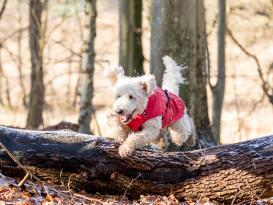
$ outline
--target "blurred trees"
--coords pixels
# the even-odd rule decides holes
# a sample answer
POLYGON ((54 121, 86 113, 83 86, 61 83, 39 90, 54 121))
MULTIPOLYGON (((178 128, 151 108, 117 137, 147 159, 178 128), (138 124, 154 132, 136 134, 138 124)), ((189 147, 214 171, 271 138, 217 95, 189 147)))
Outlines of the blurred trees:
POLYGON ((133 76, 140 75, 144 73, 143 68, 143 64, 144 58, 142 50, 142 0, 119 0, 119 59, 119 63, 125 70, 126 75, 133 76))
MULTIPOLYGON (((0 40, 0 104, 3 105, 4 105, 4 102, 2 96, 2 84, 3 78, 7 83, 7 78, 5 74, 4 75, 2 60, 2 43, 0 40)), ((6 8, 7 2, 7 0, 4 0, 2 6, 1 4, 0 13, 0 22, 1 20, 3 15, 6 8)))
POLYGON ((80 100, 80 111, 78 120, 79 126, 79 132, 86 133, 91 133, 90 126, 91 118, 93 110, 92 100, 93 96, 93 78, 95 59, 95 55, 94 46, 96 34, 96 15, 97 17, 96 8, 96 0, 85 0, 85 17, 84 32, 82 60, 82 84, 80 100))
POLYGON ((21 0, 17 0, 18 8, 17 6, 18 14, 18 23, 19 31, 18 29, 17 47, 18 63, 19 81, 20 85, 22 94, 23 96, 22 102, 24 107, 27 108, 27 97, 25 85, 23 77, 23 71, 22 52, 22 37, 23 33, 22 26, 22 13, 21 4, 22 4, 21 0))
POLYGON ((42 36, 45 32, 42 28, 41 18, 43 9, 43 6, 41 0, 30 0, 29 5, 29 46, 31 54, 31 88, 29 96, 28 111, 27 122, 26 127, 35 129, 39 127, 43 123, 43 119, 42 115, 44 102, 45 98, 45 90, 43 80, 43 54, 42 36))
POLYGON ((217 51, 218 58, 217 56, 218 63, 217 68, 218 72, 216 84, 214 85, 213 86, 210 80, 210 74, 208 75, 208 79, 209 83, 212 93, 212 128, 214 141, 218 143, 220 142, 221 124, 221 116, 224 97, 225 89, 225 41, 226 19, 226 0, 218 0, 218 29, 217 33, 218 39, 218 53, 217 51))
POLYGON ((5 10, 7 4, 7 0, 4 0, 2 6, 1 4, 0 13, 0 20, 5 10))
MULTIPOLYGON (((126 64, 120 62, 125 68, 128 75, 135 75, 143 73, 143 63, 142 44, 145 55, 149 54, 149 48, 150 26, 148 22, 153 17, 151 47, 151 58, 147 57, 147 65, 151 61, 151 71, 156 74, 159 83, 164 70, 161 58, 165 55, 170 55, 180 64, 188 66, 184 74, 189 82, 181 89, 181 95, 195 118, 200 132, 204 131, 203 127, 209 126, 205 91, 206 83, 204 77, 208 77, 213 96, 211 99, 213 104, 211 108, 213 132, 216 140, 219 141, 221 106, 223 102, 223 87, 226 87, 222 126, 224 127, 221 138, 223 142, 247 138, 251 132, 260 134, 271 131, 268 120, 273 102, 272 83, 272 71, 270 53, 273 14, 271 1, 267 0, 259 2, 227 1, 227 28, 226 33, 228 46, 226 58, 230 61, 226 65, 226 75, 221 71, 224 67, 219 60, 224 58, 223 51, 223 31, 219 38, 219 52, 217 52, 217 30, 221 31, 225 28, 224 24, 217 24, 217 19, 221 17, 217 7, 217 2, 204 1, 207 7, 206 11, 208 34, 208 43, 211 55, 211 63, 204 60, 204 37, 201 24, 205 24, 204 20, 203 11, 199 12, 202 1, 180 1, 176 0, 168 1, 157 0, 153 1, 130 0, 110 1, 96 1, 103 13, 99 18, 96 58, 96 67, 100 76, 100 68, 104 67, 104 63, 123 56, 126 64), (116 45, 120 41, 120 53, 117 54, 116 45), (150 16, 150 6, 153 2, 153 15, 150 16), (231 135, 235 136, 227 140, 223 138, 231 135), (254 126, 254 119, 260 119, 254 126), (120 22, 116 21, 118 12, 120 22), (120 27, 120 36, 118 36, 118 27, 120 27), (219 53, 218 66, 216 62, 219 53), (216 29, 215 25, 222 26, 216 29), (224 81, 229 82, 223 86, 224 81), (143 41, 141 46, 141 36, 143 41), (212 73, 207 73, 206 69, 212 73)), ((79 91, 83 84, 83 79, 87 79, 85 62, 91 60, 82 60, 83 55, 89 52, 81 52, 82 38, 82 29, 87 30, 82 23, 84 18, 84 1, 68 0, 53 1, 43 0, 38 1, 2 0, 0 6, 0 112, 1 124, 11 124, 15 126, 21 126, 26 123, 25 112, 28 107, 28 121, 32 118, 32 127, 37 127, 42 121, 42 107, 45 125, 51 124, 62 119, 79 118, 79 91), (37 21, 39 16, 32 5, 31 9, 34 17, 29 19, 25 14, 29 10, 29 3, 42 5, 41 22, 37 21), (30 53, 28 46, 32 41, 32 50, 30 53), (32 30, 37 29, 34 33, 26 32, 32 30), (45 95, 47 104, 42 106, 45 100, 45 95)), ((102 79, 98 79, 98 97, 105 89, 102 79)), ((99 97, 95 99, 96 105, 105 106, 99 97)), ((89 110, 85 109, 86 113, 95 112, 89 110)), ((89 81, 92 78, 90 72, 89 81)), ((101 119, 99 114, 98 123, 101 119)))
POLYGON ((182 1, 178 0, 167 1, 163 0, 154 0, 152 7, 151 59, 150 70, 151 68, 151 73, 155 74, 158 84, 161 84, 162 77, 164 72, 164 67, 162 61, 162 57, 166 55, 170 56, 179 64, 183 64, 189 67, 186 73, 183 74, 187 80, 188 84, 182 86, 181 95, 190 111, 191 115, 194 119, 198 132, 208 138, 210 138, 211 134, 210 122, 208 114, 208 108, 206 88, 207 81, 206 80, 206 41, 204 5, 202 0, 193 1, 191 0, 186 0, 182 1))

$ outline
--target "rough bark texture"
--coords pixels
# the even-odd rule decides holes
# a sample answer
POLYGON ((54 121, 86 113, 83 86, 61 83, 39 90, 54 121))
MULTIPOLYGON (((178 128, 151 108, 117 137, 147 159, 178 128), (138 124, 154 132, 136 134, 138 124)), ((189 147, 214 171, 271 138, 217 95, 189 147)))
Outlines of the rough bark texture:
POLYGON ((221 122, 221 115, 224 97, 225 87, 225 41, 226 19, 226 1, 224 0, 218 0, 219 15, 218 20, 218 53, 218 73, 217 80, 215 86, 211 85, 211 83, 210 82, 210 87, 212 91, 213 102, 212 111, 212 129, 213 133, 214 141, 218 143, 220 142, 221 122))
POLYGON ((80 110, 78 122, 80 127, 79 128, 79 132, 84 133, 91 133, 90 126, 92 112, 93 84, 93 79, 95 55, 94 46, 96 34, 96 0, 86 0, 85 7, 85 26, 84 24, 85 33, 83 45, 82 68, 82 84, 80 102, 80 110))
POLYGON ((142 0, 119 0, 119 29, 120 27, 119 36, 119 43, 120 41, 119 50, 119 64, 125 68, 126 75, 132 76, 141 75, 144 73, 143 68, 143 64, 144 58, 142 48, 142 0))
POLYGON ((162 77, 165 69, 162 62, 162 57, 166 55, 171 56, 179 65, 183 64, 189 67, 188 68, 187 72, 183 74, 187 80, 188 84, 182 86, 181 95, 190 111, 191 115, 194 119, 198 131, 208 137, 211 136, 210 123, 208 115, 208 109, 206 87, 206 83, 205 45, 206 41, 205 27, 204 2, 200 0, 174 0, 170 1, 160 0, 154 0, 152 7, 152 23, 151 46, 151 73, 155 74, 158 84, 161 85, 162 77))
POLYGON ((29 99, 28 109, 27 124, 26 126, 29 128, 37 128, 43 123, 43 119, 42 115, 45 95, 44 96, 45 90, 43 82, 43 64, 42 59, 41 36, 42 35, 41 26, 42 4, 40 0, 30 0, 29 11, 29 22, 30 20, 29 28, 29 44, 31 55, 31 89, 29 99))
MULTIPOLYGON (((106 139, 65 130, 61 131, 31 131, 0 127, 0 141, 30 170, 42 180, 57 183, 67 183, 70 177, 71 187, 77 190, 84 189, 88 192, 94 192, 122 194, 126 192, 128 196, 137 198, 141 194, 153 194, 168 195, 172 193, 181 200, 199 200, 205 197, 224 203, 239 202, 266 197, 273 195, 273 135, 235 144, 215 147, 204 150, 199 150, 188 152, 180 152, 164 153, 147 150, 136 150, 129 158, 120 158, 117 148, 118 144, 106 139)), ((0 152, 0 169, 2 173, 11 176, 22 176, 26 174, 15 165, 5 153, 0 152)))

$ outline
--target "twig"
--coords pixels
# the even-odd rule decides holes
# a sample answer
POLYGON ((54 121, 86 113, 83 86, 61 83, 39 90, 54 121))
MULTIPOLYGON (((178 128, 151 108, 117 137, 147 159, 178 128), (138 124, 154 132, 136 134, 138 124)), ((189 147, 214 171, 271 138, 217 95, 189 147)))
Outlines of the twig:
POLYGON ((76 193, 72 194, 77 197, 82 198, 84 199, 92 202, 93 201, 103 204, 104 204, 104 202, 98 199, 89 197, 76 193))
POLYGON ((33 178, 37 181, 43 184, 46 182, 44 182, 36 176, 29 171, 26 167, 17 160, 11 152, 7 149, 5 145, 0 142, 0 147, 2 147, 2 148, 9 156, 15 163, 27 173, 29 173, 31 178, 33 178))
POLYGON ((5 10, 7 2, 7 0, 4 0, 3 4, 0 11, 0 21, 5 10))
POLYGON ((30 176, 29 172, 27 172, 23 179, 17 184, 19 185, 17 186, 22 187, 26 181, 30 176))
POLYGON ((98 122, 95 110, 93 110, 92 115, 93 113, 93 118, 96 125, 98 131, 98 135, 101 136, 102 136, 101 130, 98 122))
MULTIPOLYGON (((0 146, 8 155, 16 164, 26 172, 26 174, 23 179, 19 182, 18 186, 21 187, 22 187, 24 183, 25 183, 28 178, 33 178, 37 181, 40 182, 44 187, 45 183, 36 176, 29 171, 26 167, 17 160, 11 152, 7 149, 5 145, 0 142, 0 146)), ((70 188, 72 174, 69 177, 68 186, 70 198, 73 199, 73 196, 77 196, 76 197, 91 201, 94 201, 98 203, 103 204, 103 203, 101 200, 85 196, 80 194, 74 193, 73 194, 70 188)), ((54 188, 55 187, 49 187, 51 186, 47 185, 48 188, 55 192, 59 193, 61 193, 54 188)), ((134 180, 138 178, 140 175, 132 181, 129 185, 130 186, 134 180)), ((68 195, 69 194, 62 192, 66 195, 68 195)))
POLYGON ((1 40, 1 44, 5 43, 7 40, 11 38, 18 33, 27 31, 27 30, 29 26, 28 24, 27 26, 23 27, 12 32, 6 36, 2 39, 1 40))
POLYGON ((269 184, 269 185, 265 187, 265 188, 261 193, 260 195, 259 193, 259 197, 262 197, 266 190, 267 191, 269 188, 270 190, 273 183, 273 179, 269 184))
POLYGON ((72 184, 71 180, 72 176, 76 174, 71 174, 68 179, 67 186, 69 192, 71 193, 72 192, 71 189, 71 182, 72 184))
POLYGON ((218 18, 218 14, 216 14, 215 17, 212 22, 210 29, 207 33, 207 37, 211 35, 214 29, 218 18))
POLYGON ((234 72, 233 83, 233 87, 235 99, 234 98, 234 103, 236 112, 236 116, 238 124, 238 126, 236 130, 236 133, 239 133, 239 137, 241 141, 242 139, 242 134, 241 132, 242 128, 244 125, 243 121, 241 120, 242 118, 240 116, 240 106, 238 102, 238 96, 237 87, 235 81, 236 83, 236 69, 234 69, 235 73, 234 72))
MULTIPOLYGON (((62 15, 61 21, 54 26, 51 31, 50 30, 47 36, 47 38, 44 38, 44 47, 48 41, 51 37, 54 32, 61 26, 62 26, 62 25, 65 21, 67 11, 68 5, 68 0, 66 0, 65 3, 65 9, 62 15)), ((45 34, 45 31, 44 32, 45 34)))
POLYGON ((15 158, 11 152, 7 149, 5 145, 0 142, 0 146, 8 155, 15 163, 27 173, 31 176, 29 177, 32 177, 37 180, 37 181, 42 182, 39 178, 34 175, 23 165, 15 158))
POLYGON ((83 28, 80 15, 79 12, 78 6, 77 5, 78 1, 77 0, 73 0, 74 7, 75 9, 76 17, 78 22, 78 26, 79 26, 78 30, 80 34, 80 36, 79 34, 81 42, 83 41, 83 32, 82 28, 83 28))
POLYGON ((59 174, 60 177, 61 185, 64 186, 64 181, 63 183, 62 177, 63 167, 60 172, 60 176, 59 174))
POLYGON ((60 45, 66 49, 71 53, 80 58, 81 58, 81 56, 82 54, 77 52, 70 48, 64 43, 61 41, 53 40, 52 38, 52 41, 56 44, 60 45))
POLYGON ((128 190, 135 180, 136 180, 141 176, 141 172, 138 176, 131 180, 131 181, 127 187, 122 197, 122 200, 126 195, 128 190))
POLYGON ((226 29, 228 34, 235 44, 248 56, 252 58, 255 62, 257 66, 257 70, 261 81, 262 83, 262 88, 265 94, 268 98, 271 104, 273 104, 273 95, 269 93, 270 86, 269 86, 268 82, 265 81, 262 71, 261 65, 256 55, 253 54, 246 50, 242 44, 236 39, 231 30, 227 27, 226 29))

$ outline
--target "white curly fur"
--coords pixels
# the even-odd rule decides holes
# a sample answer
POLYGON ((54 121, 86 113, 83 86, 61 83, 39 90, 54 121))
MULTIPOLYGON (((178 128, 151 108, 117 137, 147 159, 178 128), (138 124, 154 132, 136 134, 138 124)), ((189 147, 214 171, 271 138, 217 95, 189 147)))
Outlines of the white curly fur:
MULTIPOLYGON (((112 114, 112 125, 111 123, 112 131, 112 137, 123 144, 119 147, 119 153, 121 157, 125 157, 131 154, 136 148, 140 148, 148 144, 156 142, 160 148, 165 147, 166 129, 162 129, 162 120, 161 116, 149 120, 144 123, 142 131, 134 132, 124 123, 121 123, 119 116, 129 116, 133 118, 138 114, 142 114, 147 105, 149 95, 152 94, 156 87, 156 81, 153 75, 149 74, 138 77, 130 77, 124 76, 124 70, 120 67, 108 67, 104 73, 112 82, 114 86, 114 94, 115 98, 113 104, 113 110, 116 114, 112 114)), ((184 142, 191 142, 192 146, 195 142, 195 130, 192 118, 189 117, 185 108, 185 111, 183 117, 169 127, 171 137, 171 141, 181 146, 184 142)), ((166 68, 163 78, 162 87, 177 95, 179 91, 179 85, 183 83, 184 79, 181 74, 183 68, 177 65, 175 61, 168 56, 162 57, 166 68)))
POLYGON ((182 70, 186 69, 186 67, 182 67, 177 65, 177 64, 173 59, 168 56, 164 56, 166 57, 163 57, 163 62, 166 68, 165 73, 164 71, 163 79, 162 88, 167 90, 177 95, 179 94, 179 85, 185 82, 185 79, 182 77, 181 72, 182 70))

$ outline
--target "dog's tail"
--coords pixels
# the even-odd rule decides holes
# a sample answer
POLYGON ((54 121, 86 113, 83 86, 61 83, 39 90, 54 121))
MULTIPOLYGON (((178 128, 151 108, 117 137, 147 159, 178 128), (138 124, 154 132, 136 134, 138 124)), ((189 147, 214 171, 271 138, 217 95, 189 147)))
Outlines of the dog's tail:
POLYGON ((187 67, 178 66, 177 64, 172 58, 168 56, 164 56, 163 58, 163 62, 166 68, 164 73, 163 78, 162 88, 167 90, 177 95, 179 94, 179 85, 184 83, 185 81, 185 80, 182 76, 182 75, 181 71, 187 67))

